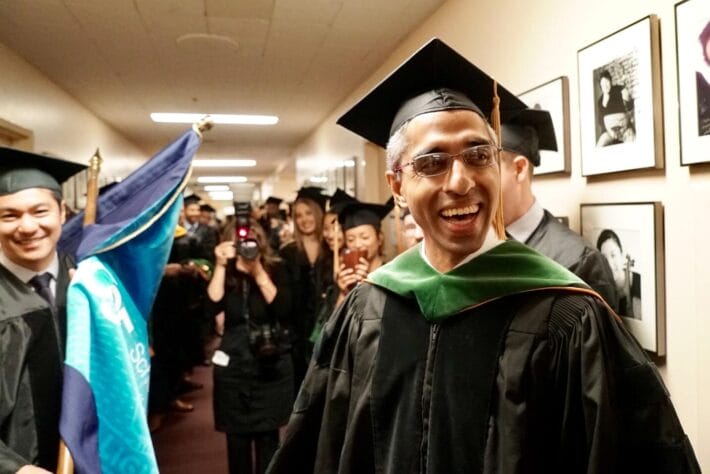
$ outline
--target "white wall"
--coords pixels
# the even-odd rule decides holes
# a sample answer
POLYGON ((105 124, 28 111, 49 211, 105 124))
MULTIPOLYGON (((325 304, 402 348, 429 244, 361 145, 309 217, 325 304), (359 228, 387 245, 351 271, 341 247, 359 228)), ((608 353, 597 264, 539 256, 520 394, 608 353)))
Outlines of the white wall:
POLYGON ((96 148, 100 148, 103 160, 101 175, 107 177, 127 175, 147 159, 149 155, 132 144, 85 108, 72 97, 53 83, 30 64, 0 43, 0 64, 2 64, 2 74, 0 78, 0 118, 26 129, 31 130, 34 134, 34 151, 39 153, 47 152, 72 161, 88 163, 96 148))
POLYGON ((483 1, 450 0, 418 28, 371 78, 345 100, 302 147, 297 157, 327 157, 362 153, 362 141, 333 126, 338 117, 397 65, 431 37, 438 36, 514 92, 520 93, 562 75, 569 76, 572 150, 572 176, 536 178, 535 191, 542 204, 555 214, 569 216, 571 228, 579 230, 579 203, 584 202, 617 202, 662 201, 665 213, 667 341, 667 358, 659 364, 678 412, 702 465, 710 469, 710 405, 702 397, 710 391, 710 318, 707 312, 710 302, 710 249, 706 242, 710 225, 704 214, 710 207, 710 166, 680 167, 675 50, 674 0, 598 0, 594 1, 542 0, 527 2, 516 0, 483 1), (665 138, 665 171, 625 173, 587 179, 581 178, 576 51, 650 14, 660 17, 665 138))

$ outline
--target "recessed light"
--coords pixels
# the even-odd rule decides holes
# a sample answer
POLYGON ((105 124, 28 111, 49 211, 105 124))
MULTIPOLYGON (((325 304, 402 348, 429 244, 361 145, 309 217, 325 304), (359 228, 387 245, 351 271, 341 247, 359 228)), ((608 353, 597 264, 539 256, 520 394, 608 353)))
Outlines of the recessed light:
POLYGON ((247 178, 243 176, 201 176, 197 178, 197 182, 200 183, 243 183, 247 182, 247 178))
POLYGON ((214 191, 230 191, 230 189, 229 185, 206 185, 202 188, 207 192, 214 191))
POLYGON ((311 177, 309 180, 310 182, 315 183, 324 183, 328 181, 327 177, 311 177))
POLYGON ((194 159, 192 163, 194 167, 198 168, 221 167, 252 167, 256 166, 256 161, 252 159, 194 159))
POLYGON ((227 114, 181 113, 150 113, 152 121, 160 123, 195 123, 200 121, 206 117, 208 117, 216 124, 256 125, 275 125, 279 120, 277 116, 263 115, 227 114))

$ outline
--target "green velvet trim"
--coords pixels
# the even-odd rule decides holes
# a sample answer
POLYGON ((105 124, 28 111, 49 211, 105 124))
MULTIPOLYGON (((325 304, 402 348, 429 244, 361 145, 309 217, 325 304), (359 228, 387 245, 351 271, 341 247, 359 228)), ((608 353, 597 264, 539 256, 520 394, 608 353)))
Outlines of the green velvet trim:
POLYGON ((420 246, 415 246, 370 274, 367 281, 404 297, 415 298, 424 317, 433 322, 439 322, 466 309, 496 298, 526 291, 555 287, 588 287, 582 280, 562 266, 517 241, 509 240, 446 273, 439 273, 422 258, 420 246))

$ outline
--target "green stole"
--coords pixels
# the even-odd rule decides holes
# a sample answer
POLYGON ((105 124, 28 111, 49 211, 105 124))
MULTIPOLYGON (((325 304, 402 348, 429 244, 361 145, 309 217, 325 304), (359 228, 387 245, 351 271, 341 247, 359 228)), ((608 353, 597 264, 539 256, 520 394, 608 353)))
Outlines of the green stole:
POLYGON ((446 273, 439 273, 423 259, 419 244, 401 254, 389 263, 369 274, 368 281, 406 298, 415 298, 424 317, 431 322, 440 322, 448 317, 485 302, 512 294, 542 289, 568 287, 589 289, 587 285, 578 277, 562 266, 525 245, 514 240, 508 240, 446 273))

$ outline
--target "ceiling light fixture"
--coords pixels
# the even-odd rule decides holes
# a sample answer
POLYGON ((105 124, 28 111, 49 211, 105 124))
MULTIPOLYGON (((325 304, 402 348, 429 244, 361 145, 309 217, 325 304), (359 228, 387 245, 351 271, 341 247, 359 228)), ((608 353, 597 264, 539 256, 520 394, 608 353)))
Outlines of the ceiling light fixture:
POLYGON ((213 200, 218 201, 233 201, 233 192, 231 191, 214 191, 208 193, 209 197, 213 200))
POLYGON ((312 183, 324 183, 328 181, 328 178, 326 177, 314 177, 316 176, 312 177, 308 180, 312 183))
POLYGON ((198 168, 227 167, 252 167, 256 166, 256 161, 252 159, 194 159, 192 163, 194 167, 198 168))
POLYGON ((188 113, 150 113, 152 121, 160 123, 194 123, 198 122, 208 116, 216 124, 256 125, 274 125, 278 123, 279 119, 277 116, 263 115, 227 114, 210 114, 188 113))
POLYGON ((200 183, 243 183, 247 182, 247 178, 243 176, 201 176, 197 178, 197 182, 200 183))

